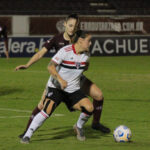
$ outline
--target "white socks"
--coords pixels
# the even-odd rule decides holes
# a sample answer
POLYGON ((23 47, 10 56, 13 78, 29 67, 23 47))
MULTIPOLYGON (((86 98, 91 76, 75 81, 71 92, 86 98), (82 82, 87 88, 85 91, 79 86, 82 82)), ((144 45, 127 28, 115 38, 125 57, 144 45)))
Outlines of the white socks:
POLYGON ((79 128, 83 128, 83 125, 87 122, 90 117, 90 115, 88 115, 82 112, 79 117, 78 121, 77 122, 77 127, 79 128))
POLYGON ((34 118, 31 124, 28 129, 23 138, 26 137, 32 138, 30 137, 32 136, 34 131, 43 124, 45 120, 49 117, 44 111, 42 111, 38 113, 34 118))

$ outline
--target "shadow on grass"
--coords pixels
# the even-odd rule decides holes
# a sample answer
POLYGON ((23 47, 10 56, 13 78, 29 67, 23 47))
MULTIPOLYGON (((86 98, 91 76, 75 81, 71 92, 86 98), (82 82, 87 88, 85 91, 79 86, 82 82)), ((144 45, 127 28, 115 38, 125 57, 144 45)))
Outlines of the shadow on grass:
MULTIPOLYGON (((40 130, 38 131, 41 132, 36 135, 37 137, 38 138, 31 141, 44 141, 55 140, 64 139, 68 137, 74 137, 77 135, 74 132, 73 127, 69 126, 64 126, 62 127, 52 128, 49 130, 48 131, 44 130, 40 130), (45 132, 47 133, 44 133, 45 132), (50 137, 47 137, 48 136, 50 137)), ((101 138, 103 136, 113 136, 110 134, 105 134, 99 131, 94 130, 90 127, 92 126, 85 126, 84 131, 85 131, 85 135, 88 139, 101 138)))
POLYGON ((22 92, 24 90, 16 87, 15 87, 1 86, 0 89, 0 96, 8 95, 14 93, 22 92))

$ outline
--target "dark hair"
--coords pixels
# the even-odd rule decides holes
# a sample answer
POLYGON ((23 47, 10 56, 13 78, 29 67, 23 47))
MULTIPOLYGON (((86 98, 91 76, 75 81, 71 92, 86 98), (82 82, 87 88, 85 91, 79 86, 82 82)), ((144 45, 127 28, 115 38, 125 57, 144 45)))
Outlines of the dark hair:
POLYGON ((76 19, 77 20, 76 25, 76 29, 79 29, 79 22, 80 24, 79 18, 77 14, 71 14, 67 16, 65 21, 67 22, 69 19, 76 19))
POLYGON ((89 36, 89 32, 82 30, 77 30, 75 33, 73 38, 72 39, 72 43, 76 43, 77 42, 79 38, 86 38, 87 36, 88 34, 89 36))
POLYGON ((77 14, 71 14, 66 17, 66 21, 68 21, 69 19, 73 19, 72 18, 77 20, 78 22, 79 20, 79 18, 77 14))

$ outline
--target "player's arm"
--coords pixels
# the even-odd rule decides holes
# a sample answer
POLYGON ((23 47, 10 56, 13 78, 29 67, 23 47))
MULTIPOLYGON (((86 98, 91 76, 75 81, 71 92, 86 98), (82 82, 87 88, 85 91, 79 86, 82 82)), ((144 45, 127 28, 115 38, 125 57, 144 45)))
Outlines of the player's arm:
POLYGON ((56 67, 58 64, 51 60, 51 61, 48 66, 48 70, 50 74, 51 74, 54 79, 55 79, 60 83, 61 87, 62 90, 66 88, 67 86, 67 82, 64 80, 62 78, 58 73, 56 69, 56 67))
POLYGON ((43 47, 43 48, 31 57, 31 59, 27 62, 28 63, 24 65, 20 65, 15 68, 16 71, 22 69, 26 69, 31 66, 31 65, 35 63, 43 57, 47 52, 48 51, 47 48, 43 47))

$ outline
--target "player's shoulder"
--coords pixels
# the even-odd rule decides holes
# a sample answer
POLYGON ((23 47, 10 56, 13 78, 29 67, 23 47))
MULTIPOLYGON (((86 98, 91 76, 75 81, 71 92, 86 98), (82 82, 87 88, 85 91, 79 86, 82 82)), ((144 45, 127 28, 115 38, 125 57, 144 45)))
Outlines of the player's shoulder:
POLYGON ((64 38, 63 37, 62 33, 58 34, 57 34, 51 37, 47 40, 47 44, 48 43, 54 42, 54 43, 60 39, 64 38))
POLYGON ((61 33, 54 35, 54 37, 52 38, 58 39, 62 39, 63 37, 63 33, 61 33))
POLYGON ((63 47, 64 52, 66 52, 67 53, 72 51, 73 50, 72 45, 73 44, 69 44, 69 45, 63 47))

